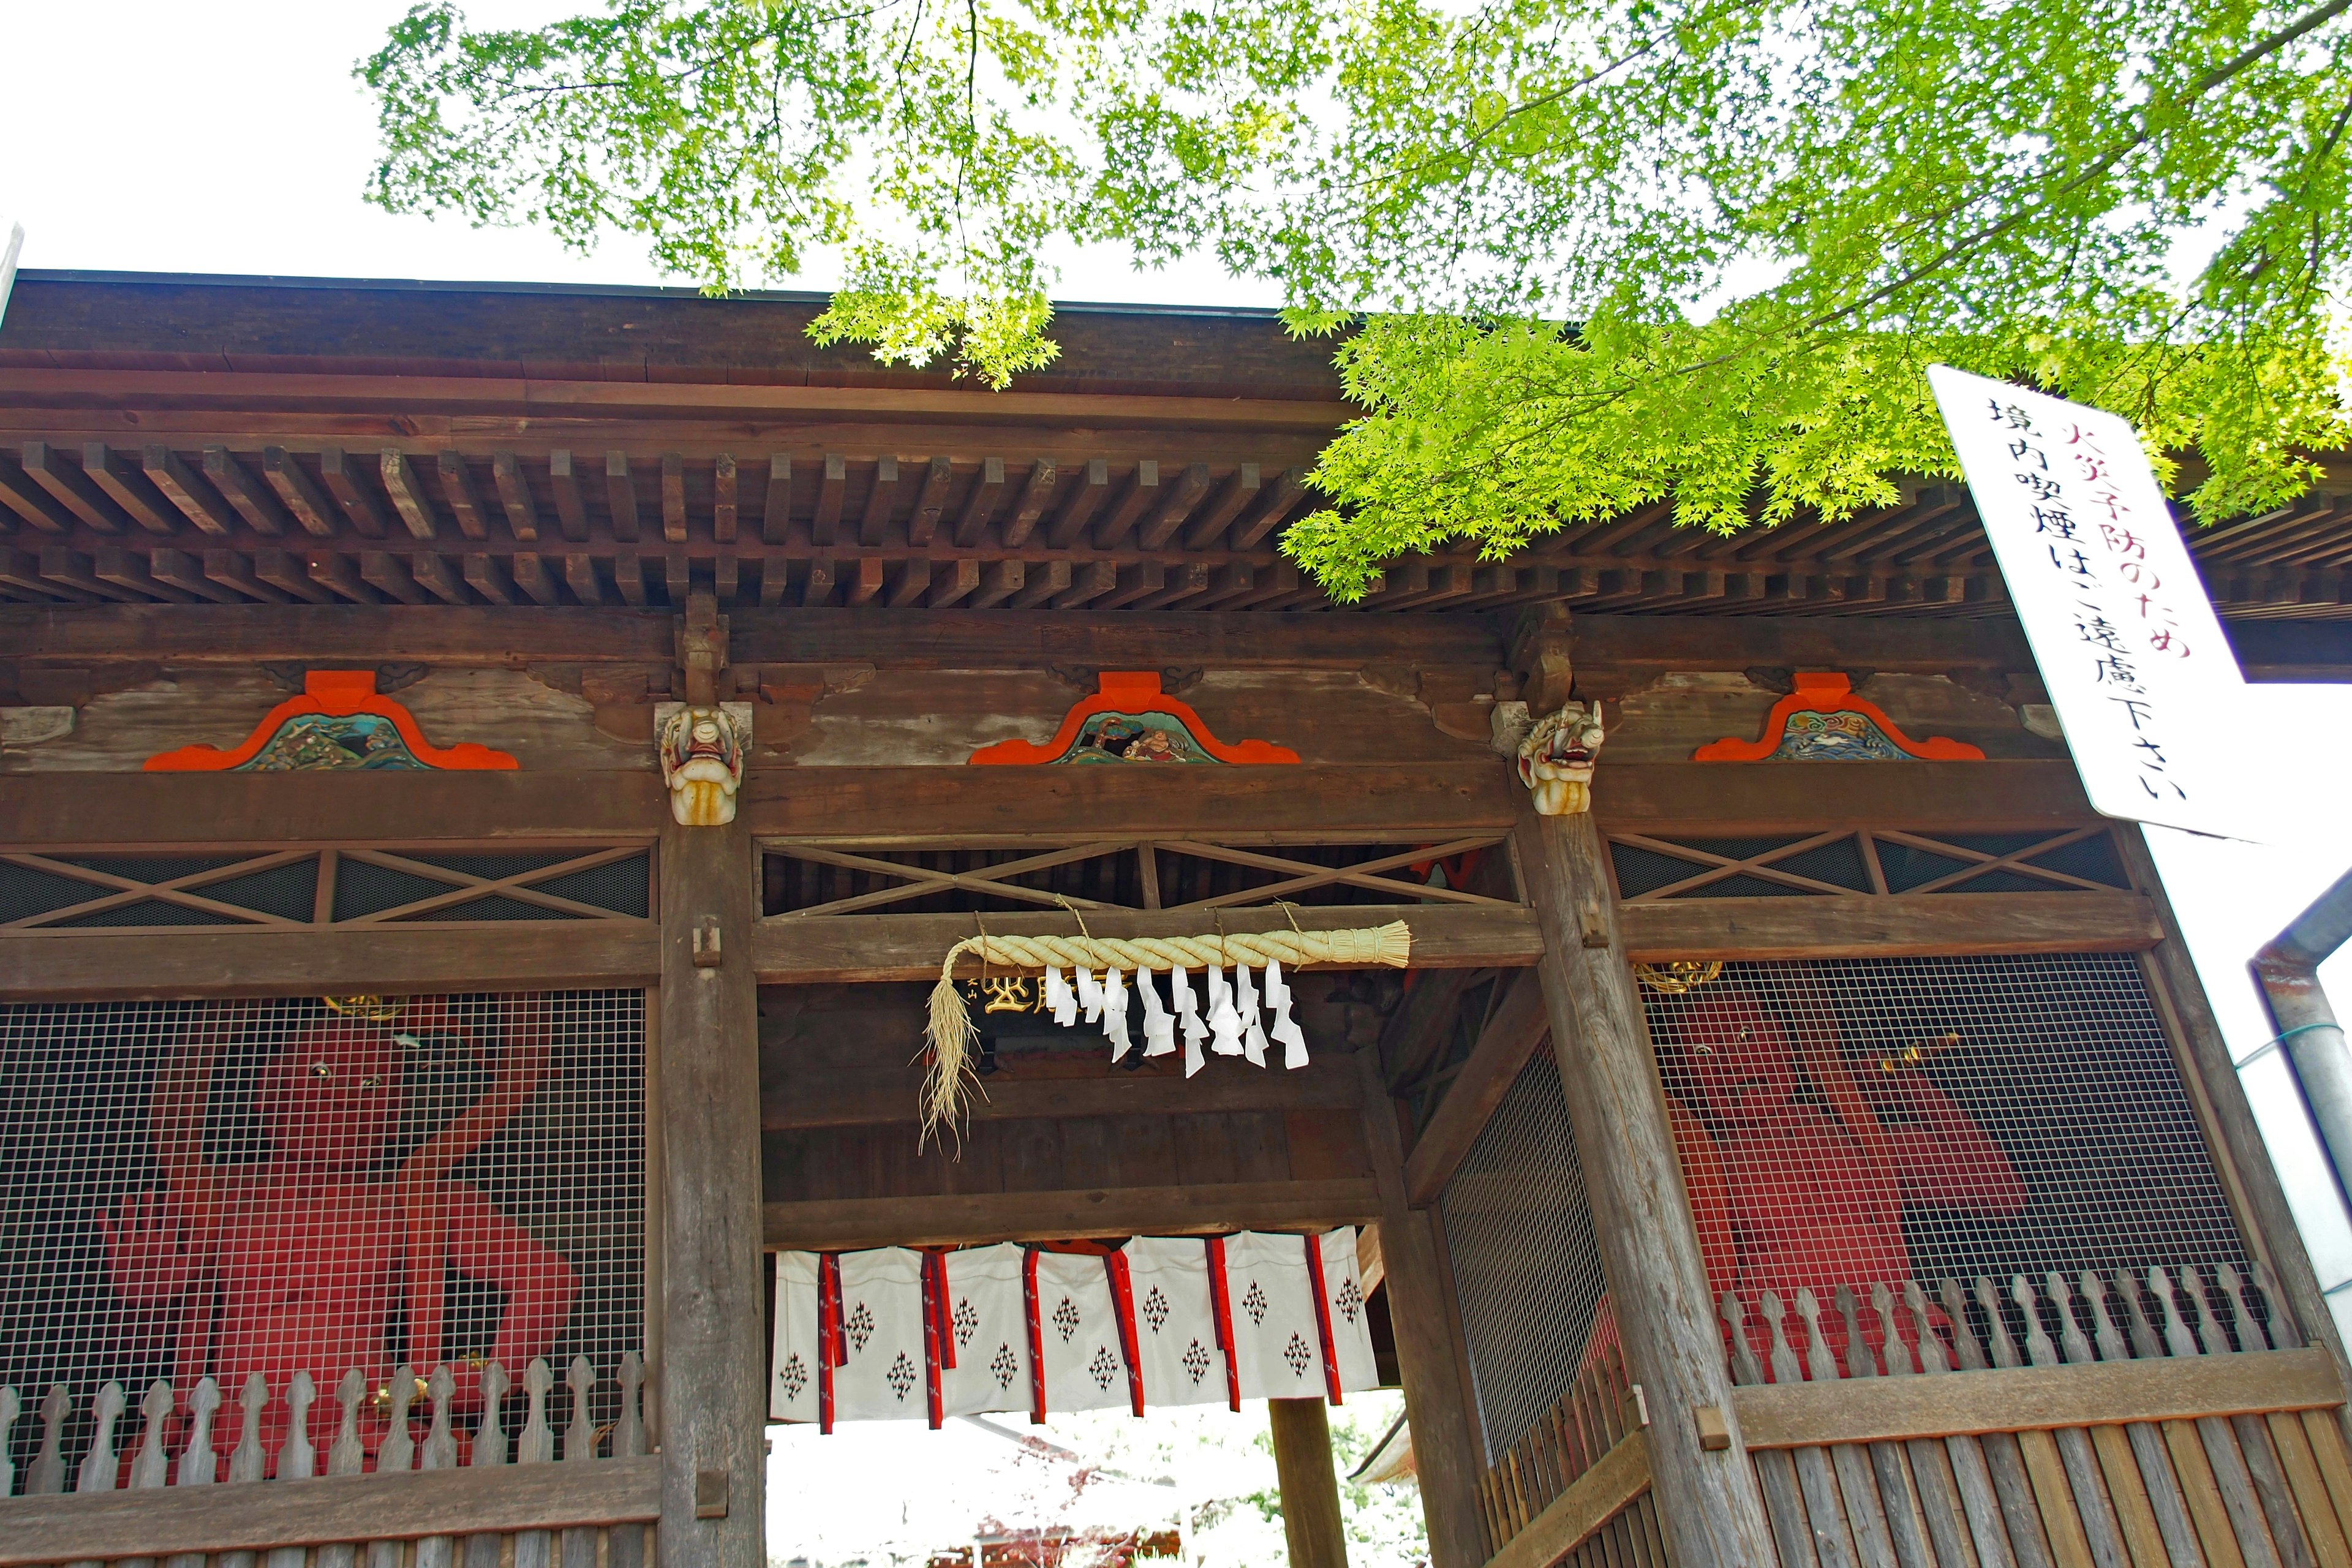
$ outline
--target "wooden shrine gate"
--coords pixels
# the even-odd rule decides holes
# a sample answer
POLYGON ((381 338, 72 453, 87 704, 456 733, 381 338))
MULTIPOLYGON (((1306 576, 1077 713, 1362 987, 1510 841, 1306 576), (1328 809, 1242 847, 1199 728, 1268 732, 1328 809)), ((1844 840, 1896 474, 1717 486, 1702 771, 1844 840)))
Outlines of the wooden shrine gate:
MULTIPOLYGON (((764 1252, 891 1245, 1367 1226, 1436 1564, 2351 1564, 2341 1407, 2347 1365, 2297 1233, 2137 834, 2088 810, 1963 496, 1907 483, 1902 505, 1832 529, 1707 540, 1661 507, 1564 531, 1519 562, 1401 561, 1360 610, 1330 605, 1278 552, 1307 467, 1348 412, 1323 355, 1260 320, 1073 311, 1066 358, 1033 389, 999 396, 814 350, 810 302, 22 278, 0 337, 0 1012, 15 1030, 5 1194, 51 1298, 134 1318, 145 1355, 37 1364, 122 1326, 10 1318, 0 1560, 203 1568, 753 1568, 795 1502, 765 1489, 764 1252), (338 1386, 308 1477, 257 1407, 268 1481, 176 1485, 188 1283, 100 1231, 177 1182, 212 1194, 266 1169, 267 1095, 251 1086, 377 1081, 396 1060, 455 1125, 514 1048, 356 1041, 323 998, 604 998, 598 1095, 543 1093, 402 1219, 464 1209, 555 1313, 554 1253, 598 1296, 608 1343, 572 1393, 569 1349, 543 1321, 499 1347, 504 1311, 456 1286, 380 1323, 416 1337, 414 1421, 394 1422, 397 1367, 366 1368, 352 1419, 363 1458, 401 1474, 349 1474, 338 1386), (951 944, 982 932, 1108 938, 1403 922, 1411 983, 1334 971, 1301 991, 1314 1061, 1194 1079, 1038 1056, 993 1077, 957 1159, 918 1140, 915 1051, 923 990, 951 944), (1983 761, 1697 762, 1715 744, 1754 742, 1799 672, 1834 672, 1887 730, 1955 739, 1983 761), (1491 739, 1497 708, 1601 701, 1608 715, 1590 815, 1542 818, 1491 739), (655 753, 670 702, 729 710, 743 765, 731 821, 682 826, 655 753), (242 1110, 195 1137, 159 1077, 203 1008, 243 1009, 218 1051, 242 1110), (1759 1163, 1759 1117, 1871 1198, 1842 1209, 1802 1189, 1808 1162, 1759 1163), (1084 725, 1146 690, 1198 718, 1147 738, 1084 725), (582 1170, 639 1206, 541 1204, 522 1171, 582 1170), (1740 1058, 1759 1036, 1780 1088, 1755 1112, 1702 1059, 1740 1058), (177 1408, 101 1440, 89 1413, 112 1381, 127 1412, 163 1376, 177 1408), (1934 1190, 1906 1192, 1887 1152, 1935 1131, 1934 1190), (2145 1152, 2162 1205, 2127 1203, 2116 1147, 2145 1152), (40 1404, 70 1381, 72 1410, 45 1458, 40 1404)), ((2257 676, 2339 678, 2343 521, 2326 510, 2252 521, 2198 542, 2257 676)), ((381 1128, 372 1172, 417 1152, 381 1128)))

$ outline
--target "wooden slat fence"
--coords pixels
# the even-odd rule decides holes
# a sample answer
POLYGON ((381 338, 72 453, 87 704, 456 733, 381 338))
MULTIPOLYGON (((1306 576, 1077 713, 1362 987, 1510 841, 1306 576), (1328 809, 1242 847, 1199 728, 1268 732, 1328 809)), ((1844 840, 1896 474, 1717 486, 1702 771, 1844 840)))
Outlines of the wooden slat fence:
POLYGON ((1622 1351, 1612 1341, 1594 1354, 1563 1395, 1497 1458, 1479 1486, 1489 1562, 1513 1568, 1539 1568, 1560 1562, 1580 1568, 1669 1568, 1649 1489, 1648 1451, 1640 1401, 1626 1374, 1622 1351))
POLYGON ((69 1470, 65 1448, 73 1403, 63 1386, 51 1387, 30 1415, 40 1422, 39 1447, 20 1477, 8 1458, 10 1427, 26 1413, 16 1389, 0 1390, 0 1568, 60 1563, 86 1568, 647 1568, 660 1484, 641 1411, 644 1365, 633 1352, 617 1367, 617 1415, 601 1425, 593 1417, 602 1378, 585 1357, 573 1357, 562 1382, 541 1358, 526 1367, 520 1390, 497 1361, 480 1367, 480 1419, 462 1429, 452 1369, 441 1364, 422 1380, 405 1364, 378 1391, 360 1368, 346 1372, 332 1394, 341 1408, 336 1435, 322 1452, 310 1433, 320 1390, 307 1372, 273 1391, 258 1373, 247 1377, 231 1409, 213 1377, 201 1379, 183 1405, 172 1384, 154 1381, 131 1411, 123 1385, 110 1381, 90 1400, 88 1444, 69 1470), (385 1429, 371 1456, 362 1436, 365 1406, 385 1410, 385 1429), (240 1436, 222 1465, 215 1432, 233 1419, 240 1436), (506 1431, 509 1394, 520 1393, 524 1412, 519 1430, 506 1431), (282 1430, 274 1455, 262 1435, 282 1430))
POLYGON ((2340 1420, 2344 1392, 2332 1361, 2304 1343, 2265 1275, 2252 1282, 2228 1266, 2111 1272, 1841 1289, 1826 1302, 1809 1290, 1722 1298, 1740 1435, 1754 1462, 1784 1568, 2352 1568, 2352 1465, 2340 1420))

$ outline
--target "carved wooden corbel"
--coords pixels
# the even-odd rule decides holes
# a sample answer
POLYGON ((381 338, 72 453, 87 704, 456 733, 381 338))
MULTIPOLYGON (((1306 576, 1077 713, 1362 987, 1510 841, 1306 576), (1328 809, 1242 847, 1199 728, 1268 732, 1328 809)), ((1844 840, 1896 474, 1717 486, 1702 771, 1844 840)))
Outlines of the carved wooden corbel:
POLYGON ((659 759, 675 820, 686 826, 722 826, 733 820, 751 731, 751 703, 720 700, 719 675, 728 668, 728 621, 718 614, 714 595, 692 591, 677 628, 677 649, 683 703, 661 703, 655 708, 659 759))
POLYGON ((1529 789, 1537 811, 1543 816, 1576 815, 1590 811, 1590 789, 1598 752, 1605 737, 1600 700, 1588 704, 1570 700, 1573 679, 1573 643, 1570 616, 1564 606, 1549 604, 1523 616, 1512 639, 1509 672, 1498 676, 1490 720, 1491 742, 1497 752, 1513 760, 1521 783, 1529 789))

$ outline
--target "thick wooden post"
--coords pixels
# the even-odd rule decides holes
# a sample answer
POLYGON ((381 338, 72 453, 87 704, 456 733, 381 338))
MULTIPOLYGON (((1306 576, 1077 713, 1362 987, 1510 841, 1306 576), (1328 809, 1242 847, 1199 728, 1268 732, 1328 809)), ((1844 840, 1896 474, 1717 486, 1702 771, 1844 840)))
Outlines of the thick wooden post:
POLYGON ((666 824, 660 847, 663 944, 658 1047, 665 1275, 659 1438, 663 1461, 659 1559, 666 1568, 764 1568, 761 1209, 755 984, 750 949, 756 912, 753 849, 745 826, 685 827, 666 824))
POLYGON ((1513 839, 1547 944, 1539 967, 1555 1047, 1621 1337, 1647 1407, 1656 1509, 1670 1556, 1681 1568, 1751 1568, 1777 1561, 1760 1493, 1738 1434, 1721 1341, 1643 1021, 1619 928, 1600 836, 1590 814, 1542 818, 1525 804, 1513 839), (1720 1453, 1701 1450, 1695 1410, 1718 1410, 1731 1428, 1732 1445, 1720 1453))
POLYGON ((1475 1568, 1486 1559, 1477 1492, 1483 1467, 1444 1294, 1448 1289, 1430 1215, 1409 1206, 1405 1194, 1401 1132, 1376 1050, 1356 1053, 1363 1085, 1367 1140, 1381 1204, 1381 1237, 1385 1279, 1433 1568, 1475 1568))
POLYGON ((1330 1444, 1326 1402, 1322 1398, 1269 1399, 1268 1404, 1272 1445, 1276 1464, 1290 1568, 1347 1568, 1348 1562, 1336 1471, 1330 1444))

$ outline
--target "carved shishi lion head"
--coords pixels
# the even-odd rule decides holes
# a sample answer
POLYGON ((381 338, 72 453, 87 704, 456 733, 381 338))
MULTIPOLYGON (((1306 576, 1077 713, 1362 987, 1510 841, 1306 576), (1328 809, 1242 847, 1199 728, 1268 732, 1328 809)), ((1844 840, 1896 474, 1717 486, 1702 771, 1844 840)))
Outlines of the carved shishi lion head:
POLYGON ((667 716, 659 737, 659 751, 665 786, 669 790, 675 819, 683 826, 722 826, 733 821, 744 764, 745 735, 736 718, 722 708, 681 707, 667 716))
POLYGON ((1589 708, 1573 701, 1535 721, 1517 749, 1517 767, 1522 782, 1530 789, 1537 811, 1543 816, 1580 815, 1590 809, 1590 785, 1598 752, 1605 738, 1600 701, 1596 700, 1589 708))

